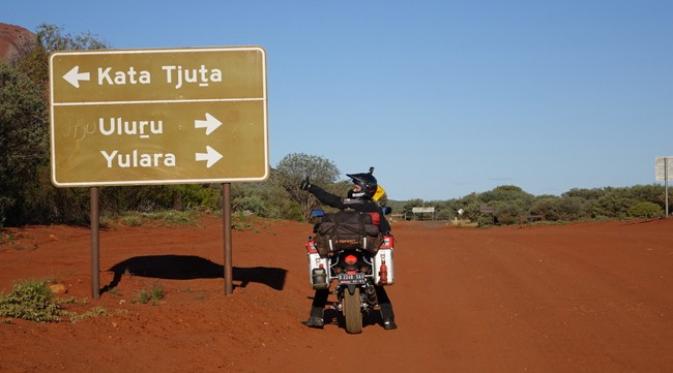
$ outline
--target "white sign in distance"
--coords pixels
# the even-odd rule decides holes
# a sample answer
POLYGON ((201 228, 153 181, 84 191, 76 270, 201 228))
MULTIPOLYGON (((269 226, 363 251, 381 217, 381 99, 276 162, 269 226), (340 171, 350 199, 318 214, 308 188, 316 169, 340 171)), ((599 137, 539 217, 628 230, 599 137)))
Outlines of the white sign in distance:
POLYGON ((657 181, 664 181, 666 178, 665 166, 667 166, 668 170, 667 174, 668 180, 673 180, 673 155, 668 157, 657 157, 655 163, 655 177, 657 181))
POLYGON ((435 211, 435 207, 413 207, 412 209, 412 213, 416 214, 423 213, 434 213, 435 211))

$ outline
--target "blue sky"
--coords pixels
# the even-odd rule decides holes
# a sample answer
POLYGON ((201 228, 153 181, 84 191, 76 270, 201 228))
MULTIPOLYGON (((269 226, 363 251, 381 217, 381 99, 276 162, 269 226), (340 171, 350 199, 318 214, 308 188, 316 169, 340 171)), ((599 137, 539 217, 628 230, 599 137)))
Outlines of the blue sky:
POLYGON ((259 45, 267 49, 270 150, 272 166, 288 153, 297 152, 320 155, 333 160, 343 173, 365 171, 371 165, 392 199, 445 199, 488 190, 503 184, 515 184, 534 194, 560 194, 574 187, 624 186, 654 183, 654 157, 673 154, 673 1, 494 1, 490 2, 292 1, 209 1, 205 2, 143 1, 117 1, 113 2, 12 0, 4 7, 0 20, 34 30, 41 23, 57 24, 69 33, 92 32, 116 49, 135 48, 259 45))

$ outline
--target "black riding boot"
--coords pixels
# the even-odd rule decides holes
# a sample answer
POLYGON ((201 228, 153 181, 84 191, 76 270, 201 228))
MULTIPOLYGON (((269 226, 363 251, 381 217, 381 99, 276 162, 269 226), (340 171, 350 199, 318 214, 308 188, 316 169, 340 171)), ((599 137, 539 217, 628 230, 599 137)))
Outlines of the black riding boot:
POLYGON ((309 327, 318 328, 323 328, 324 324, 323 314, 329 293, 329 289, 317 289, 315 293, 311 307, 310 316, 308 320, 303 323, 309 327))
POLYGON ((392 305, 383 286, 375 286, 382 320, 384 329, 389 330, 396 329, 397 327, 395 322, 395 318, 392 305))

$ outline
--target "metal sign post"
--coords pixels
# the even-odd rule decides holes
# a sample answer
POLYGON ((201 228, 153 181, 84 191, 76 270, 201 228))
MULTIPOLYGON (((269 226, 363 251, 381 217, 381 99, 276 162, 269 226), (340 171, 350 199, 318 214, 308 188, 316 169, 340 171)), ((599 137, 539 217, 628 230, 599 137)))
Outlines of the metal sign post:
POLYGON ((100 296, 100 280, 99 243, 99 191, 97 187, 92 187, 90 190, 90 216, 91 238, 91 281, 92 297, 97 300, 100 296))
POLYGON ((231 225, 230 183, 222 183, 223 191, 223 207, 222 211, 223 215, 223 230, 224 252, 224 267, 225 289, 225 294, 230 296, 233 292, 232 273, 232 248, 231 225))
POLYGON ((92 294, 94 298, 100 297, 99 266, 99 186, 128 185, 216 183, 223 185, 224 273, 226 294, 232 294, 231 216, 230 182, 263 181, 269 175, 266 87, 266 53, 261 47, 77 51, 52 53, 49 60, 50 82, 50 115, 51 181, 56 187, 91 187, 91 260, 92 294))

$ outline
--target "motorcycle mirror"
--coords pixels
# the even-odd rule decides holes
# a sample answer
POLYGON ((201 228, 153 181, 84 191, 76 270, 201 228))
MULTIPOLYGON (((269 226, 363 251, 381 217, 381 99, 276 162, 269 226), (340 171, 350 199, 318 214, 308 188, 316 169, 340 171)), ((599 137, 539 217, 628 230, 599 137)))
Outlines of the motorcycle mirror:
POLYGON ((383 213, 384 215, 388 215, 392 212, 392 208, 388 206, 384 207, 383 208, 383 213))

